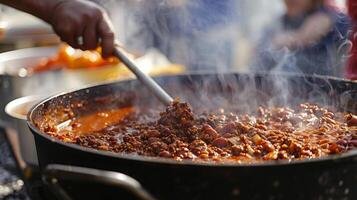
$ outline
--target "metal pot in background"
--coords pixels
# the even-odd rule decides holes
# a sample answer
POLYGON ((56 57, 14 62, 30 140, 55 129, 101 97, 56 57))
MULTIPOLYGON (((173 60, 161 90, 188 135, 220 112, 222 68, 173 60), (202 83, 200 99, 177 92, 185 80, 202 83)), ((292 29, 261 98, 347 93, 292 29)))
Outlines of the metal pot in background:
POLYGON ((21 73, 17 73, 20 69, 26 67, 33 66, 39 63, 43 59, 47 57, 55 55, 57 51, 58 47, 45 47, 43 48, 32 48, 12 51, 0 54, 0 120, 7 124, 14 124, 10 117, 7 116, 4 110, 5 107, 8 102, 19 97, 37 94, 49 94, 59 90, 58 83, 52 83, 51 85, 52 80, 56 81, 56 75, 52 73, 48 73, 40 74, 32 76, 22 76, 21 73))
POLYGON ((6 126, 7 126, 10 121, 10 117, 7 116, 4 110, 4 109, 6 105, 13 97, 11 86, 11 76, 5 75, 1 75, 0 73, 0 125, 5 127, 6 126))
POLYGON ((33 95, 45 95, 49 96, 62 91, 76 88, 88 84, 112 79, 116 74, 112 72, 118 69, 114 66, 88 70, 84 69, 72 70, 50 70, 45 72, 28 75, 26 73, 26 68, 35 66, 40 63, 45 59, 57 55, 58 50, 58 46, 54 46, 52 47, 42 47, 30 48, 12 51, 0 54, 0 120, 13 125, 14 124, 4 111, 5 105, 12 100, 21 97, 33 95))

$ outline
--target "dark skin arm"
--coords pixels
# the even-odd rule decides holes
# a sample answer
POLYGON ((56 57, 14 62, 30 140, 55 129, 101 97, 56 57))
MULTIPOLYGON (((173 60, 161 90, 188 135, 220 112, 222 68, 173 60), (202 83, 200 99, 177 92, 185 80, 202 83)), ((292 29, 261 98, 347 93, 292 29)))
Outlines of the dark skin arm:
POLYGON ((51 25, 56 34, 58 34, 62 41, 63 41, 75 48, 79 48, 83 50, 88 50, 95 49, 99 43, 102 48, 104 58, 105 57, 111 56, 114 50, 114 33, 112 25, 106 12, 98 5, 92 2, 85 0, 0 0, 0 3, 10 6, 33 15, 43 20, 51 25), (78 39, 80 36, 83 40, 83 43, 79 43, 78 39))

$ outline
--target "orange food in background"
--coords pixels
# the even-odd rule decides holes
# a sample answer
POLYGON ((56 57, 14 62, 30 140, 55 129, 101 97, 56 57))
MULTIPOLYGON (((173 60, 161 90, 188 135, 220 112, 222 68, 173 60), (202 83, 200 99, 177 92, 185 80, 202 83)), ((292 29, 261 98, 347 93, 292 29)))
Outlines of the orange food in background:
POLYGON ((91 68, 95 68, 107 65, 112 65, 120 63, 120 62, 117 58, 113 57, 107 59, 103 59, 101 55, 101 50, 99 47, 97 50, 89 51, 83 51, 78 49, 74 49, 68 45, 63 44, 60 47, 57 55, 53 57, 47 59, 42 62, 33 68, 32 72, 41 72, 49 70, 54 70, 64 68, 72 69, 91 68))

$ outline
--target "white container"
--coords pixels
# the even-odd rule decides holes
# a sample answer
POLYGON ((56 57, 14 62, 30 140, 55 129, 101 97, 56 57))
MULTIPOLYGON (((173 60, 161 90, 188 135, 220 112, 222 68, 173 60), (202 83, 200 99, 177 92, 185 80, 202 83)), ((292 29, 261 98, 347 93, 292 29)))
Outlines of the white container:
POLYGON ((6 105, 5 110, 7 114, 15 119, 16 130, 17 130, 19 140, 21 156, 25 163, 29 165, 38 166, 38 162, 36 148, 34 138, 32 134, 27 125, 27 114, 31 107, 37 103, 45 97, 42 96, 29 96, 25 97, 22 97, 12 101, 6 105))

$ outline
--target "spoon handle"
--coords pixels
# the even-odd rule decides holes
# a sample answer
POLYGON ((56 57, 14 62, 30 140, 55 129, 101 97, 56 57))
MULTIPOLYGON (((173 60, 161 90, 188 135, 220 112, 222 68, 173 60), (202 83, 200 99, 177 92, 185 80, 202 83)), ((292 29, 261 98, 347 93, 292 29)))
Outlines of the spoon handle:
POLYGON ((119 47, 115 47, 114 55, 126 65, 130 71, 134 73, 138 80, 148 88, 160 101, 166 105, 170 105, 170 104, 173 100, 173 98, 156 82, 148 75, 146 74, 137 67, 122 51, 119 47))

